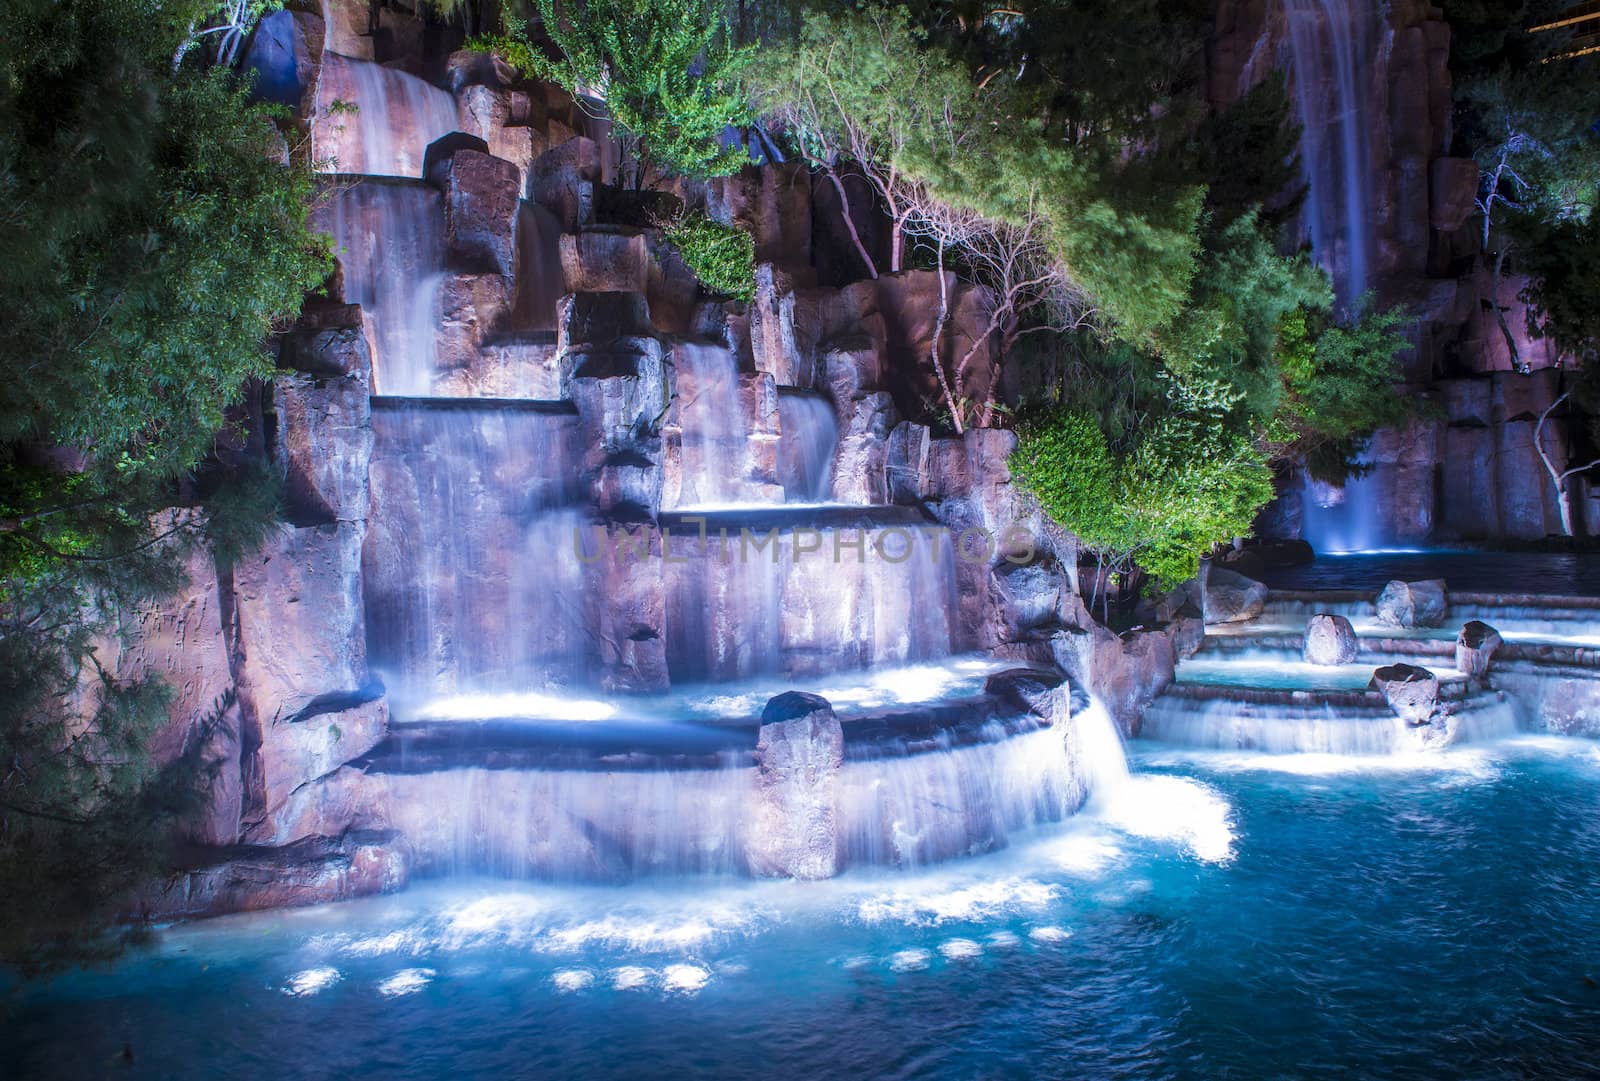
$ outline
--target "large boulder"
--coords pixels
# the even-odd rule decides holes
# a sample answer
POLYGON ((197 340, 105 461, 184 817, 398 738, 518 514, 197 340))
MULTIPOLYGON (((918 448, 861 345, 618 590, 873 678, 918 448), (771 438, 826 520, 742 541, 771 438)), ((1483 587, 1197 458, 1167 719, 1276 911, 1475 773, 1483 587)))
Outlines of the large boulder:
POLYGON ((373 442, 370 411, 371 365, 368 343, 358 309, 350 308, 346 317, 350 322, 340 326, 311 326, 288 335, 279 350, 282 368, 272 383, 272 400, 276 417, 275 436, 270 447, 272 463, 285 484, 285 500, 290 518, 300 526, 366 519, 368 511, 368 470, 373 442))
POLYGON ((842 839, 838 833, 838 800, 844 748, 843 731, 828 702, 817 695, 790 691, 771 699, 764 710, 757 743, 754 808, 745 839, 745 854, 751 873, 757 876, 820 879, 835 876, 841 868, 842 839))
POLYGON ((662 343, 654 334, 645 296, 631 292, 569 294, 558 303, 558 336, 556 357, 562 396, 573 401, 580 415, 580 445, 586 448, 584 468, 591 485, 591 499, 602 512, 654 513, 660 505, 663 481, 660 424, 670 399, 668 369, 662 343))
POLYGON ((256 552, 236 562, 233 569, 233 644, 240 694, 248 718, 266 726, 291 720, 328 693, 353 693, 368 685, 360 559, 365 523, 343 523, 301 528, 282 525, 274 529, 256 552))
POLYGON ((985 681, 985 693, 1022 712, 1028 713, 1049 724, 1065 722, 1071 715, 1070 687, 1064 676, 1052 671, 1029 668, 1017 668, 991 674, 985 681))
POLYGON ((1006 637, 1013 639, 1025 631, 1057 623, 1063 592, 1067 585, 1062 570, 1054 558, 1046 554, 1038 554, 1031 561, 1024 563, 1002 561, 992 569, 991 576, 996 588, 997 605, 1006 626, 1012 633, 1006 637))
POLYGON ((187 583, 177 592, 139 605, 126 615, 118 632, 96 644, 96 661, 120 682, 154 677, 163 681, 170 692, 165 708, 168 720, 152 734, 147 752, 154 763, 165 765, 192 753, 218 765, 201 805, 180 825, 185 838, 202 844, 227 845, 237 840, 242 801, 240 758, 240 719, 224 626, 226 601, 219 589, 219 575, 210 554, 202 548, 190 554, 185 567, 187 583))
POLYGON ((142 900, 146 914, 157 917, 212 916, 234 912, 328 903, 396 891, 405 887, 410 876, 406 848, 391 832, 356 831, 336 838, 314 837, 287 847, 245 847, 223 850, 221 861, 181 872, 142 900))
POLYGON ((370 804, 360 784, 361 772, 341 767, 375 747, 387 732, 387 703, 381 698, 362 702, 363 695, 334 695, 323 705, 310 707, 298 716, 266 726, 259 732, 260 744, 245 762, 250 801, 243 826, 243 839, 250 843, 285 845, 310 836, 336 837, 352 829, 372 825, 370 804))
POLYGON ((1487 674, 1492 657, 1504 640, 1496 629, 1484 622, 1474 620, 1466 623, 1458 635, 1455 647, 1455 668, 1470 677, 1481 678, 1487 674))
POLYGON ((558 245, 565 291, 574 293, 593 292, 645 293, 649 283, 651 257, 645 236, 636 230, 590 229, 579 233, 566 233, 559 237, 558 245))
POLYGON ((1303 657, 1306 662, 1317 665, 1340 665, 1354 662, 1359 652, 1359 643, 1350 620, 1342 615, 1326 614, 1314 614, 1308 622, 1303 647, 1303 657))
POLYGON ((1074 625, 1055 634, 1049 643, 1053 660, 1078 684, 1103 702, 1125 734, 1136 737, 1145 708, 1173 682, 1177 658, 1177 642, 1184 633, 1192 633, 1192 623, 1181 619, 1162 631, 1131 631, 1122 637, 1093 621, 1080 607, 1074 625))
POLYGON ((796 340, 795 319, 796 298, 788 277, 767 262, 756 267, 754 296, 749 306, 749 335, 753 363, 757 370, 769 373, 779 385, 810 388, 816 377, 810 362, 803 363, 796 340))
POLYGON ((444 274, 438 282, 439 321, 434 334, 434 364, 437 370, 434 379, 444 383, 456 377, 455 373, 469 373, 478 366, 484 348, 499 338, 509 318, 513 299, 511 278, 497 273, 451 273, 444 274))
POLYGON ((896 419, 892 398, 885 392, 876 392, 851 400, 842 400, 839 407, 842 413, 833 479, 833 499, 840 503, 879 504, 887 499, 886 479, 889 435, 896 419))
POLYGON ((1400 628, 1432 627, 1441 625, 1448 610, 1448 602, 1445 582, 1441 578, 1410 583, 1397 580, 1389 582, 1380 593, 1376 601, 1377 618, 1381 623, 1400 628))
POLYGON ((1380 692, 1391 709, 1410 726, 1415 727, 1429 724, 1438 708, 1439 680, 1427 669, 1412 665, 1400 663, 1376 669, 1368 686, 1380 692))
POLYGON ((257 74, 251 90, 260 97, 293 110, 299 110, 316 76, 317 67, 321 62, 326 29, 322 17, 308 12, 280 9, 260 19, 242 63, 243 67, 257 74))
POLYGON ((596 143, 586 137, 576 136, 551 147, 533 161, 527 184, 528 197, 551 213, 564 232, 572 232, 592 222, 594 217, 594 188, 601 180, 602 166, 600 151, 596 143))
POLYGON ((1202 610, 1206 624, 1219 624, 1248 621, 1260 615, 1265 605, 1268 589, 1263 583, 1224 568, 1212 567, 1202 578, 1204 594, 1202 610))
POLYGON ((509 278, 516 270, 516 233, 522 181, 516 165, 480 150, 464 146, 440 147, 449 140, 469 138, 456 132, 428 147, 427 180, 443 192, 447 264, 462 271, 495 274, 509 278))

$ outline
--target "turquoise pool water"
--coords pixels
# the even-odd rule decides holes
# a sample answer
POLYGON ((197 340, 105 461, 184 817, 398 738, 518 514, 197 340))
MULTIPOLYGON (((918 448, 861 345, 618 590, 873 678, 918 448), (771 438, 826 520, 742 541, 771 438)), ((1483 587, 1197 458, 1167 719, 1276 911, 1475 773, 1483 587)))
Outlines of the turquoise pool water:
POLYGON ((166 931, 154 948, 108 971, 73 974, 13 995, 4 1021, 1 1071, 10 1077, 642 1077, 649 1076, 1134 1077, 1594 1077, 1600 1043, 1600 746, 1532 738, 1416 758, 1364 762, 1320 757, 1199 754, 1135 745, 1135 779, 1118 801, 1002 852, 918 872, 876 874, 811 885, 705 881, 600 890, 483 881, 441 884, 351 905, 213 921, 166 931))

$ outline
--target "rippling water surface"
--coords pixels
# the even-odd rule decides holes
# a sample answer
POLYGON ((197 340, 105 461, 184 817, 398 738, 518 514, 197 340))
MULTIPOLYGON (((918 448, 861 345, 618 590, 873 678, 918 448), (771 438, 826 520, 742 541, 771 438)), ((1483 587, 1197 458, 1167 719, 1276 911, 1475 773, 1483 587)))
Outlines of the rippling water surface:
POLYGON ((480 881, 419 887, 399 896, 311 910, 224 919, 168 930, 153 949, 107 971, 71 975, 14 996, 0 1032, 9 1077, 311 1077, 638 1076, 1593 1077, 1600 1058, 1600 749, 1590 743, 1531 739, 1432 756, 1363 763, 1325 757, 1187 753, 1147 745, 1135 751, 1136 779, 1117 802, 1005 851, 919 872, 875 874, 810 885, 699 880, 664 886, 583 889, 480 881))

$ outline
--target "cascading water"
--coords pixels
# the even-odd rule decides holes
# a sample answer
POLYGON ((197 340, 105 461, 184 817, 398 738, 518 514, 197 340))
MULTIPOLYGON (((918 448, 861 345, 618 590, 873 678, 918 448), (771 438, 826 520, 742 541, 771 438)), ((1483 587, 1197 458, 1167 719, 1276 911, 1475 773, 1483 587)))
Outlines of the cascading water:
POLYGON ((832 405, 821 394, 789 388, 779 388, 780 431, 779 475, 788 503, 822 502, 831 490, 833 458, 838 437, 837 419, 832 405))
POLYGON ((673 549, 683 561, 665 566, 668 603, 668 662, 674 680, 731 680, 772 673, 810 674, 941 657, 951 653, 956 606, 954 553, 948 536, 941 528, 920 530, 902 524, 784 525, 771 520, 711 520, 705 537, 674 534, 673 549))
POLYGON ((1302 518, 1302 536, 1319 554, 1347 554, 1371 551, 1382 545, 1377 509, 1378 493, 1375 479, 1369 475, 1348 475, 1341 485, 1333 485, 1307 475, 1303 489, 1302 518))
MULTIPOLYGON (((1374 240, 1369 141, 1372 131, 1367 108, 1378 0, 1284 0, 1287 21, 1291 88, 1301 125, 1300 155, 1309 193, 1303 216, 1315 258, 1332 276, 1339 306, 1352 312, 1371 285, 1371 258, 1374 240)), ((1303 536, 1319 551, 1340 552, 1367 550, 1379 544, 1375 492, 1364 478, 1348 478, 1336 500, 1326 484, 1306 482, 1303 536)))
POLYGON ((1373 238, 1369 141, 1372 129, 1367 114, 1368 85, 1376 16, 1376 0, 1284 0, 1287 19, 1291 89, 1302 127, 1301 162, 1310 188, 1305 218, 1315 256, 1333 274, 1339 299, 1344 306, 1354 305, 1369 286, 1373 238))
POLYGON ((750 469, 748 445, 751 427, 740 399, 740 379, 736 358, 726 347, 692 342, 675 343, 671 356, 675 372, 677 420, 682 434, 678 507, 713 507, 739 504, 750 469))
MULTIPOLYGON (((837 779, 840 863, 913 865, 1005 845, 1013 832, 1074 813, 1094 788, 1111 790, 1127 770, 1110 718, 1078 728, 1065 715, 1047 722, 982 689, 988 663, 961 657, 956 553, 947 529, 908 507, 827 507, 838 426, 828 398, 743 370, 727 345, 673 340, 670 359, 671 407, 659 417, 661 458, 635 464, 660 471, 663 510, 647 521, 600 512, 578 405, 520 397, 549 390, 559 347, 557 301, 564 291, 557 219, 531 202, 519 208, 514 299, 506 334, 484 348, 472 371, 438 371, 436 347, 445 261, 442 196, 418 179, 335 178, 322 220, 339 250, 345 299, 361 306, 374 347, 370 510, 361 566, 369 666, 390 692, 392 729, 361 761, 362 800, 387 827, 403 834, 419 875, 463 872, 604 882, 651 874, 753 872, 763 786, 757 721, 768 698, 787 688, 845 686, 837 715, 849 734, 837 779), (733 715, 685 717, 669 696, 700 680, 695 695, 738 704, 733 715), (888 692, 872 683, 878 673, 896 681, 888 692)), ((324 135, 360 148, 339 169, 417 177, 427 142, 453 127, 431 87, 395 72, 336 58, 324 89, 348 89, 354 136, 324 122, 324 135)))
POLYGON ((336 182, 326 206, 318 211, 319 226, 332 235, 342 271, 345 299, 360 305, 371 326, 374 339, 374 383, 377 394, 411 396, 431 394, 435 364, 435 335, 440 316, 439 294, 443 276, 444 250, 439 192, 418 182, 367 178, 336 182))
POLYGON ((324 115, 313 129, 313 157, 325 171, 347 174, 421 178, 427 146, 458 128, 456 103, 450 94, 406 72, 329 52, 323 57, 319 78, 319 108, 324 115))
POLYGON ((517 691, 566 681, 583 670, 590 645, 582 630, 586 588, 572 539, 575 519, 558 511, 575 500, 576 417, 518 401, 374 399, 374 450, 370 469, 373 507, 363 557, 370 662, 400 703, 471 691, 517 691))
MULTIPOLYGON (((416 769, 402 755, 369 773, 391 822, 405 832, 424 873, 476 873, 575 881, 623 881, 649 875, 743 873, 761 793, 747 753, 725 752, 718 766, 670 770, 634 755, 601 768, 532 769, 460 768, 441 770, 416 769)), ((971 733, 962 745, 909 752, 903 741, 849 753, 837 776, 837 849, 843 866, 914 866, 1006 846, 1015 833, 1073 815, 1091 796, 1114 798, 1128 774, 1122 747, 1101 706, 1083 727, 1064 717, 1042 727, 1037 719, 992 720, 971 733)))

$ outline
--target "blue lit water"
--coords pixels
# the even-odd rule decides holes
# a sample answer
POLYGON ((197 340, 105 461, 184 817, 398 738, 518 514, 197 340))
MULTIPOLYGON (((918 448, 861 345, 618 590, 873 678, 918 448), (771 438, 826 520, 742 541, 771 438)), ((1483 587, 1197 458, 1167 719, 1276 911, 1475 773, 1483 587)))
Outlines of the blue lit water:
POLYGON ((1452 590, 1469 592, 1541 594, 1600 597, 1600 560, 1592 553, 1553 553, 1399 549, 1386 551, 1319 555, 1313 563, 1304 566, 1268 568, 1259 577, 1272 588, 1295 590, 1380 590, 1388 581, 1444 578, 1452 590))
POLYGON ((915 874, 859 876, 817 885, 692 881, 673 888, 577 889, 470 882, 329 908, 220 920, 167 932, 154 950, 107 972, 76 974, 14 997, 4 1023, 0 1072, 11 1077, 516 1077, 773 1076, 1022 1077, 1594 1077, 1600 1049, 1600 746, 1579 741, 1521 740, 1422 758, 1363 763, 1307 756, 1200 755, 1136 746, 1136 779, 1119 805, 1033 837, 1025 846, 915 874))

